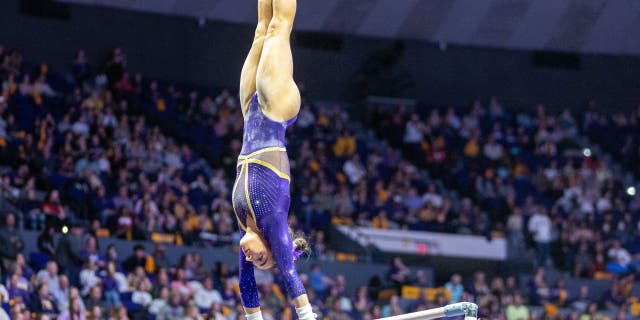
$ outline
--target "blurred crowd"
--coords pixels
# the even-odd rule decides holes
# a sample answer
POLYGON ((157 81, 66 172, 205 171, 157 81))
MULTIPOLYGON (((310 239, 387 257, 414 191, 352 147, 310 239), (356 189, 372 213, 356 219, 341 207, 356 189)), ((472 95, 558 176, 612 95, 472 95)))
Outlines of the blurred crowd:
MULTIPOLYGON (((235 94, 148 80, 128 69, 126 54, 117 47, 104 61, 94 63, 79 49, 68 72, 50 72, 48 65, 26 65, 20 53, 0 46, 0 164, 0 197, 20 210, 7 215, 0 246, 8 293, 2 297, 21 298, 23 303, 13 303, 15 309, 54 306, 56 313, 81 308, 93 315, 92 295, 103 304, 99 314, 121 317, 127 301, 144 306, 144 312, 163 309, 170 314, 152 313, 167 319, 204 316, 231 320, 241 313, 229 270, 199 270, 197 255, 184 257, 179 266, 169 266, 143 248, 135 252, 133 265, 120 261, 113 247, 98 251, 96 237, 107 235, 125 239, 150 240, 155 234, 170 235, 170 243, 204 246, 229 245, 238 239, 229 193, 241 144, 243 120, 235 94), (41 253, 53 260, 34 269, 33 261, 26 262, 18 230, 24 228, 42 231, 41 253), (215 304, 210 309, 196 300, 199 289, 215 304), (43 298, 76 288, 52 303, 42 303, 43 298), (56 245, 53 235, 68 230, 56 245), (158 299, 164 306, 152 308, 158 299)), ((588 301, 575 310, 578 317, 595 309, 621 310, 628 304, 629 280, 640 271, 640 198, 601 160, 576 142, 582 134, 606 146, 633 172, 637 155, 637 113, 609 116, 587 111, 581 120, 567 111, 552 116, 542 104, 532 112, 512 112, 496 98, 464 109, 421 109, 422 113, 380 105, 364 119, 352 119, 345 105, 307 100, 302 83, 303 104, 296 123, 287 134, 293 179, 291 227, 309 234, 314 258, 325 259, 333 256, 327 237, 330 224, 350 224, 388 229, 406 229, 506 237, 515 249, 534 248, 537 266, 553 266, 579 277, 615 277, 610 301, 588 301)), ((456 276, 447 284, 453 302, 463 296, 481 303, 483 314, 498 318, 525 310, 522 304, 572 306, 572 299, 580 300, 580 292, 567 293, 540 280, 536 275, 528 292, 519 292, 514 279, 493 279, 489 285, 477 279, 469 286, 456 276)), ((389 305, 376 302, 375 282, 353 294, 344 290, 344 278, 330 279, 317 270, 306 277, 314 302, 329 319, 368 318, 442 305, 445 294, 422 304, 393 296, 389 305)), ((260 289, 273 317, 289 314, 275 275, 270 273, 260 289)), ((408 275, 402 263, 393 262, 389 277, 380 283, 406 284, 421 277, 408 275)), ((534 318, 542 315, 527 311, 534 318)))
MULTIPOLYGON (((437 109, 428 110, 426 115, 411 112, 405 107, 391 108, 379 105, 367 121, 380 137, 388 140, 391 145, 402 146, 405 155, 466 197, 463 201, 463 207, 456 215, 456 220, 469 221, 478 226, 477 213, 469 213, 464 209, 475 203, 489 215, 490 229, 504 234, 516 249, 531 247, 535 249, 537 266, 552 266, 568 271, 579 277, 592 277, 604 273, 622 274, 639 272, 640 258, 640 198, 635 196, 635 186, 624 184, 625 175, 615 175, 607 162, 593 155, 589 148, 584 148, 577 143, 579 136, 596 128, 599 134, 607 124, 606 117, 587 112, 582 125, 567 109, 556 116, 549 114, 543 105, 537 106, 533 112, 511 112, 493 97, 486 106, 477 101, 467 110, 450 108, 443 112, 437 109)), ((620 125, 631 134, 633 119, 627 126, 620 125)), ((619 120, 626 116, 614 116, 619 120)))

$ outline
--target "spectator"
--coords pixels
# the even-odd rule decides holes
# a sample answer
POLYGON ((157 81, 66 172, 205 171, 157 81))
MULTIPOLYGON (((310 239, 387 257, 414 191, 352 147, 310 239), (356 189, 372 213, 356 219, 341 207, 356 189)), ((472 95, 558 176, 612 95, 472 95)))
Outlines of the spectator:
POLYGON ((128 273, 128 272, 132 272, 138 267, 146 268, 147 263, 147 255, 145 249, 143 245, 137 245, 134 247, 134 251, 133 255, 126 259, 123 263, 123 270, 128 273))
POLYGON ((87 310, 94 310, 97 306, 102 310, 107 310, 106 301, 103 299, 102 288, 99 284, 90 289, 88 296, 84 299, 84 304, 87 310))
POLYGON ((161 288, 158 292, 158 294, 149 306, 148 310, 150 314, 155 315, 157 316, 160 311, 163 310, 168 307, 168 303, 170 296, 170 292, 169 288, 165 286, 161 288))
POLYGON ((456 274, 455 274, 451 277, 450 281, 445 284, 445 288, 451 293, 451 297, 449 303, 455 303, 460 302, 460 300, 464 292, 464 288, 462 284, 462 279, 460 275, 456 274))
POLYGON ((42 231, 38 237, 37 244, 38 242, 38 250, 42 253, 46 254, 51 258, 55 257, 55 250, 56 250, 53 237, 55 233, 55 229, 51 226, 48 226, 42 231))
POLYGON ((69 304, 69 308, 61 313, 56 319, 63 320, 86 320, 86 313, 82 310, 80 302, 81 302, 80 298, 76 297, 70 299, 69 304))
POLYGON ((166 255, 166 249, 164 244, 160 243, 155 243, 154 251, 152 255, 153 257, 155 269, 165 269, 169 267, 170 266, 168 258, 166 255))
POLYGON ((183 319, 184 315, 184 309, 181 303, 181 298, 180 293, 176 291, 171 291, 169 298, 169 303, 159 310, 156 319, 159 320, 179 320, 183 319))
POLYGON ((83 225, 76 221, 71 228, 71 233, 64 233, 58 241, 56 249, 56 260, 59 266, 69 277, 70 283, 74 286, 79 284, 79 277, 80 269, 83 263, 82 255, 82 244, 83 242, 82 237, 84 232, 83 225))
POLYGON ((619 274, 627 272, 629 264, 631 263, 631 255, 626 249, 622 247, 620 241, 616 239, 613 243, 612 247, 608 250, 607 255, 611 262, 607 266, 607 270, 611 272, 619 274))
POLYGON ((24 246, 24 242, 16 227, 15 213, 7 213, 5 217, 5 226, 0 231, 0 257, 2 260, 2 264, 6 271, 13 269, 13 264, 15 264, 15 260, 17 255, 22 252, 24 246))
POLYGON ((537 208, 528 223, 528 230, 532 233, 536 248, 536 266, 546 266, 548 261, 551 238, 551 232, 552 224, 546 212, 543 208, 537 208))
POLYGON ((357 184, 366 176, 366 171, 364 167, 360 161, 360 155, 354 154, 351 158, 344 163, 343 170, 347 177, 349 182, 353 185, 357 184))
POLYGON ((328 292, 329 288, 333 281, 322 273, 320 266, 318 264, 314 264, 311 269, 311 272, 309 276, 310 286, 319 297, 325 297, 328 292))
POLYGON ((92 289, 100 284, 101 280, 97 273, 97 267, 96 262, 92 259, 88 259, 85 263, 82 270, 81 270, 79 275, 81 292, 83 296, 86 296, 92 289))
POLYGON ((335 300, 331 306, 331 308, 328 314, 328 318, 334 320, 347 320, 351 319, 347 313, 342 310, 340 300, 335 300))
POLYGON ((50 294, 48 285, 46 282, 42 282, 36 286, 37 290, 37 294, 33 300, 30 308, 34 313, 39 314, 44 314, 51 315, 59 313, 54 299, 50 294))
POLYGON ((523 300, 521 294, 514 294, 513 297, 513 302, 507 306, 506 311, 506 320, 529 320, 530 318, 529 309, 523 304, 523 300))
POLYGON ((69 281, 67 276, 63 274, 58 277, 58 284, 52 290, 50 287, 49 291, 55 302, 58 308, 58 310, 63 311, 68 309, 68 305, 70 294, 70 290, 69 281))
POLYGON ((589 286, 584 285, 580 287, 579 294, 571 303, 571 308, 581 314, 585 313, 587 311, 587 307, 593 302, 589 297, 589 286))
POLYGON ((31 300, 29 292, 25 289, 19 286, 19 280, 20 276, 15 273, 10 276, 8 291, 10 299, 16 301, 20 301, 26 306, 31 306, 31 300))
POLYGON ((388 278, 393 284, 399 294, 401 294, 402 286, 408 283, 410 279, 411 272, 407 266, 404 263, 400 257, 394 257, 389 271, 388 272, 388 278))
POLYGON ((49 261, 46 265, 45 269, 39 271, 36 275, 36 283, 45 282, 48 284, 50 292, 56 292, 59 288, 59 282, 60 282, 58 274, 58 264, 54 261, 49 261))
POLYGON ((222 298, 219 292, 214 288, 213 279, 212 277, 205 278, 203 287, 201 289, 197 290, 194 296, 194 300, 197 306, 202 309, 206 309, 212 306, 212 304, 218 304, 222 303, 222 298))
POLYGON ((120 308, 120 302, 118 281, 116 279, 116 266, 112 263, 107 263, 107 272, 106 276, 102 278, 102 284, 104 288, 104 294, 106 302, 106 310, 115 309, 120 308))

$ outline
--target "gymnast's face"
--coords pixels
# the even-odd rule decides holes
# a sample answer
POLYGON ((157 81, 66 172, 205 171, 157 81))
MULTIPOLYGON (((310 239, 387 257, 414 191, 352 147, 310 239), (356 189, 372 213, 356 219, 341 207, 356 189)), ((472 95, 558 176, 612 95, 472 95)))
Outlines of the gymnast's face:
POLYGON ((246 260, 251 262, 259 269, 266 270, 271 269, 275 265, 272 251, 269 248, 264 239, 254 232, 247 232, 244 237, 240 240, 240 244, 241 248, 245 254, 246 260))

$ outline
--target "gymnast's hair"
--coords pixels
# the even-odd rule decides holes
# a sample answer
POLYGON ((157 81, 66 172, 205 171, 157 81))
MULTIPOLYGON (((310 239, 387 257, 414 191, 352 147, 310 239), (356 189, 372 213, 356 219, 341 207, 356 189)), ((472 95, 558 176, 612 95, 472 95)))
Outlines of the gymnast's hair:
POLYGON ((289 232, 291 236, 293 244, 293 254, 294 260, 297 260, 300 256, 304 254, 309 256, 311 252, 311 249, 309 244, 304 233, 300 231, 294 233, 293 228, 289 227, 289 232))

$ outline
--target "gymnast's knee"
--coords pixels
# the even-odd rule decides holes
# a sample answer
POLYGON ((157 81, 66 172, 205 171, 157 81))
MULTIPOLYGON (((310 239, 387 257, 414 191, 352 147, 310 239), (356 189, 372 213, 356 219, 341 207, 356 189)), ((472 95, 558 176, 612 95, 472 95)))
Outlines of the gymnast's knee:
POLYGON ((284 36, 288 37, 291 33, 293 25, 291 20, 287 19, 279 18, 274 17, 269 23, 266 35, 268 38, 273 37, 284 36))

